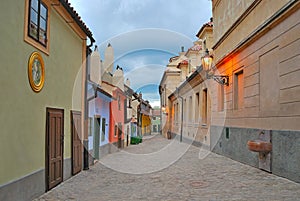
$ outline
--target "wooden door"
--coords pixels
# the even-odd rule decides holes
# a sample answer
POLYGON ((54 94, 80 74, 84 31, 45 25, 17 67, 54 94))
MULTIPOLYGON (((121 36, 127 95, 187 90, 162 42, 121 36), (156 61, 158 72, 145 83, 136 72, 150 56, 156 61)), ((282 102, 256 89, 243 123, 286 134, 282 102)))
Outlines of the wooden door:
POLYGON ((118 123, 118 148, 122 148, 122 124, 120 123, 118 123))
POLYGON ((75 111, 71 111, 71 130, 72 154, 72 174, 74 175, 80 172, 82 168, 82 164, 83 148, 81 138, 82 140, 81 123, 81 112, 75 111))
POLYGON ((46 150, 46 181, 47 190, 49 190, 57 185, 63 181, 63 156, 64 134, 64 109, 59 109, 47 108, 46 113, 46 150))

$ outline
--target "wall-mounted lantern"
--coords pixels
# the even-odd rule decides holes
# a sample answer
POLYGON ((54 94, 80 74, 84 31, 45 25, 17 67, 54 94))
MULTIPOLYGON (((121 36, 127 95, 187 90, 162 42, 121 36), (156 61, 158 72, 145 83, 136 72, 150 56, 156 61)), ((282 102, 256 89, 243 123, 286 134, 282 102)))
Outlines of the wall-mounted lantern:
POLYGON ((163 114, 168 115, 168 114, 167 110, 165 106, 164 105, 161 109, 163 114))
POLYGON ((213 56, 209 54, 208 48, 207 50, 206 48, 205 54, 201 59, 203 70, 205 71, 206 75, 206 79, 213 79, 220 84, 228 86, 229 84, 229 76, 227 75, 214 75, 214 69, 212 67, 213 56))

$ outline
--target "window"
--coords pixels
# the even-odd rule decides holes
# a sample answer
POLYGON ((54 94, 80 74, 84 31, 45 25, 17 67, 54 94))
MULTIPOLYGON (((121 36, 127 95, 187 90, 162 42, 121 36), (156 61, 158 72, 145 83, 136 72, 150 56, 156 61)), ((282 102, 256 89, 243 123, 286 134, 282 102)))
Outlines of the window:
POLYGON ((244 102, 244 77, 243 70, 237 71, 239 72, 234 73, 234 109, 239 109, 243 108, 244 102))
POLYGON ((41 0, 26 0, 25 24, 24 36, 24 40, 38 49, 42 51, 47 54, 49 54, 49 47, 48 43, 49 33, 49 12, 48 7, 49 7, 48 3, 44 2, 41 0))
POLYGON ((132 99, 130 97, 128 100, 128 107, 131 108, 132 108, 132 99))
POLYGON ((117 137, 118 127, 119 126, 115 125, 114 130, 114 137, 117 137))
POLYGON ((206 125, 207 123, 207 115, 208 103, 207 98, 208 100, 207 93, 207 89, 204 89, 203 91, 202 106, 203 104, 202 115, 202 124, 206 125))
POLYGON ((30 4, 29 8, 30 8, 29 12, 28 35, 35 40, 44 46, 46 46, 47 42, 47 29, 48 9, 44 3, 40 0, 30 0, 30 4))

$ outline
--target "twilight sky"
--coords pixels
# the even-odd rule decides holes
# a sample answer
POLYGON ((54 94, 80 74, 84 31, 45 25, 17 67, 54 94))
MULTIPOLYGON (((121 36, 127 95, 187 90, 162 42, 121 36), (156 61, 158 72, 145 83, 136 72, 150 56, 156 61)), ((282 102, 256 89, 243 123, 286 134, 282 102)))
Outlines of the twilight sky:
POLYGON ((101 59, 104 59, 104 50, 108 43, 111 43, 115 53, 115 67, 117 64, 123 68, 125 75, 125 79, 129 78, 131 82, 131 88, 138 92, 143 92, 143 98, 149 100, 152 106, 159 105, 159 100, 158 87, 169 58, 176 55, 180 52, 182 45, 186 49, 192 46, 192 42, 196 40, 195 36, 204 23, 208 22, 211 16, 211 0, 114 0, 68 0, 79 14, 92 32, 100 51, 101 59))

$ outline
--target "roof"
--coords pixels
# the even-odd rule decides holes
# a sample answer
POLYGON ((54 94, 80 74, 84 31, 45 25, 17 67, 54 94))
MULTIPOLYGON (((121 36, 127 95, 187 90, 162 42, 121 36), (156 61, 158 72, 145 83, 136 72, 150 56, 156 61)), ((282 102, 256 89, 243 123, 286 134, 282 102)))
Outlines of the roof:
POLYGON ((184 60, 179 63, 180 64, 188 64, 188 61, 186 60, 184 60))
POLYGON ((211 18, 210 21, 204 24, 203 25, 199 31, 196 35, 198 38, 199 36, 203 31, 205 28, 209 27, 213 27, 213 18, 211 18))
POLYGON ((85 23, 84 23, 79 15, 71 5, 68 0, 59 0, 59 1, 63 6, 66 10, 71 16, 75 21, 77 24, 91 40, 93 42, 95 42, 95 38, 94 40, 93 35, 92 33, 85 23))
POLYGON ((170 58, 169 60, 170 64, 171 62, 178 59, 180 57, 178 56, 174 56, 170 58))
POLYGON ((171 60, 173 61, 171 62, 166 66, 171 67, 172 66, 177 67, 177 66, 181 61, 189 59, 183 54, 181 55, 175 59, 171 60))
POLYGON ((195 45, 188 49, 188 51, 198 51, 202 50, 202 45, 198 44, 195 44, 195 45))
POLYGON ((98 97, 108 101, 110 101, 114 99, 110 94, 101 88, 100 87, 100 86, 95 83, 89 81, 88 85, 92 88, 88 89, 88 95, 87 93, 88 100, 90 100, 94 99, 98 97))

